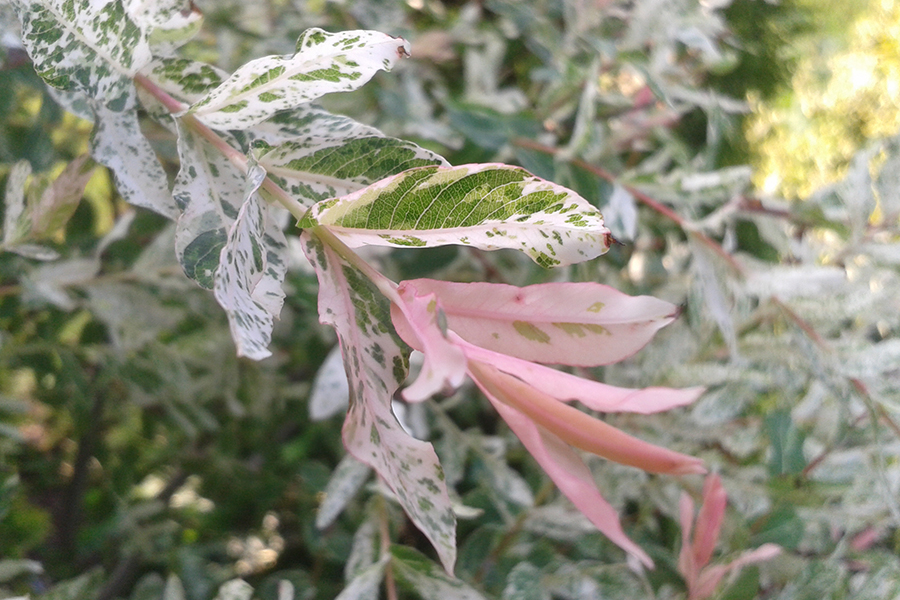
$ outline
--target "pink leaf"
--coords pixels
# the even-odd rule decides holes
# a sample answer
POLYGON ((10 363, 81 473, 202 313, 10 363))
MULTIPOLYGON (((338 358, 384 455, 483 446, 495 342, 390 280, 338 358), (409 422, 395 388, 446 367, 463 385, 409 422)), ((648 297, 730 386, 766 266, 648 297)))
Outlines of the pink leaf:
POLYGON ((399 295, 404 301, 402 305, 391 304, 391 314, 393 323, 403 322, 401 327, 409 338, 410 345, 424 353, 424 362, 420 373, 414 383, 404 389, 403 396, 407 401, 422 401, 437 393, 454 390, 462 384, 466 375, 466 359, 461 349, 447 340, 446 327, 442 328, 440 322, 442 316, 441 309, 434 295, 422 296, 415 296, 412 290, 401 284, 398 290, 399 295))
POLYGON ((405 283, 415 288, 418 295, 436 293, 444 309, 449 327, 464 339, 478 346, 528 360, 545 363, 592 366, 614 363, 632 355, 645 345, 659 329, 669 323, 677 316, 678 310, 675 305, 649 296, 628 296, 608 286, 590 282, 576 283, 552 283, 521 287, 489 283, 456 283, 419 278, 405 283))
POLYGON ((474 379, 481 389, 526 448, 564 494, 604 535, 624 550, 637 558, 650 569, 654 565, 649 556, 627 536, 622 528, 615 510, 601 495, 588 469, 578 455, 562 440, 537 424, 529 417, 496 398, 480 379, 474 379))
POLYGON ((719 476, 714 474, 708 477, 704 483, 703 500, 697 519, 694 535, 693 552, 695 563, 701 570, 710 560, 714 551, 724 517, 727 501, 727 496, 719 476))
POLYGON ((629 435, 602 421, 560 402, 516 378, 501 372, 492 366, 470 360, 469 369, 474 380, 496 400, 514 408, 545 428, 570 445, 621 464, 632 466, 651 472, 681 475, 706 473, 701 460, 654 445, 629 435))
POLYGON ((638 389, 621 388, 590 380, 559 371, 553 368, 486 350, 459 340, 460 345, 471 359, 489 362, 500 370, 527 382, 537 389, 559 400, 566 401, 578 400, 588 408, 602 412, 630 412, 644 414, 651 414, 690 404, 704 392, 703 388, 676 389, 657 387, 638 389))

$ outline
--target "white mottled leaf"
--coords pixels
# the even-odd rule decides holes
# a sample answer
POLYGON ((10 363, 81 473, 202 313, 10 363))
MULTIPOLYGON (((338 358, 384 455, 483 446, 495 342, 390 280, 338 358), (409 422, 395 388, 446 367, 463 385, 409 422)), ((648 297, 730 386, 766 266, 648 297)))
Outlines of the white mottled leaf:
POLYGON ((149 43, 155 54, 168 54, 188 41, 199 32, 202 21, 202 14, 193 4, 192 0, 124 0, 128 16, 147 34, 149 43))
MULTIPOLYGON (((231 226, 245 200, 247 184, 245 175, 238 169, 218 150, 214 148, 193 132, 176 121, 179 130, 178 148, 181 167, 174 184, 173 193, 175 201, 182 212, 177 222, 176 233, 176 254, 186 274, 204 288, 212 289, 221 251, 226 241, 231 226)), ((234 142, 229 136, 223 136, 228 141, 234 142)))
POLYGON ((6 184, 4 200, 5 208, 3 234, 3 246, 12 245, 25 237, 25 229, 22 225, 22 217, 25 211, 25 201, 26 183, 32 172, 32 168, 28 160, 20 160, 14 164, 9 173, 6 184))
POLYGON ((371 469, 348 453, 335 468, 324 491, 324 498, 318 508, 315 524, 321 530, 330 526, 356 494, 371 474, 371 469))
POLYGON ((369 244, 400 247, 426 247, 453 244, 467 245, 486 250, 509 248, 521 250, 543 267, 560 266, 590 259, 607 252, 610 242, 609 233, 598 210, 572 191, 534 176, 521 168, 497 164, 475 164, 449 168, 434 166, 416 168, 386 179, 346 196, 317 203, 300 222, 299 227, 326 226, 352 247, 369 244))
POLYGON ((346 116, 332 114, 317 106, 310 104, 303 104, 293 109, 279 112, 269 119, 259 124, 247 133, 271 146, 275 146, 295 138, 330 138, 353 139, 364 137, 384 136, 378 129, 358 122, 346 116))
POLYGON ((633 195, 622 186, 617 184, 614 188, 605 211, 606 220, 614 235, 620 240, 633 240, 637 234, 638 215, 636 203, 633 195))
POLYGON ((304 232, 301 239, 310 262, 315 266, 319 282, 319 320, 336 328, 342 350, 350 388, 350 405, 343 429, 344 444, 352 455, 375 470, 393 493, 412 521, 433 544, 445 568, 451 572, 455 561, 455 521, 442 470, 431 444, 415 439, 405 432, 391 411, 391 398, 408 374, 408 350, 393 331, 388 302, 368 279, 310 233, 304 232))
POLYGON ((430 165, 448 165, 443 158, 408 141, 385 137, 380 134, 366 137, 349 137, 340 131, 324 130, 321 119, 315 133, 293 138, 278 145, 257 150, 256 155, 258 160, 266 169, 270 176, 294 197, 308 205, 330 198, 342 196, 361 189, 380 180, 411 168, 430 165))
POLYGON ((346 375, 339 346, 335 346, 328 354, 316 374, 308 402, 310 419, 314 421, 321 421, 347 409, 349 399, 349 389, 346 375))
MULTIPOLYGON (((168 57, 166 58, 156 58, 142 69, 141 73, 159 87, 175 98, 183 102, 190 103, 196 102, 211 90, 219 86, 228 76, 227 72, 209 64, 184 58, 168 57)), ((140 98, 145 102, 145 95, 140 98)))
POLYGON ((197 116, 208 125, 217 129, 246 129, 266 119, 278 111, 288 109, 313 100, 327 93, 353 90, 365 83, 379 70, 390 70, 398 59, 408 55, 409 47, 405 40, 374 31, 346 31, 333 34, 314 28, 304 32, 298 40, 295 55, 270 56, 251 61, 240 68, 225 82, 191 107, 189 111, 197 116))
POLYGON ((116 110, 122 110, 133 105, 132 78, 140 68, 151 60, 151 51, 146 35, 128 16, 120 0, 97 0, 78 2, 74 0, 12 0, 22 24, 23 42, 33 62, 36 72, 51 86, 65 90, 78 90, 116 110))
POLYGON ((364 570, 354 577, 334 600, 369 600, 374 598, 378 598, 378 590, 384 575, 384 570, 390 559, 390 555, 385 555, 381 560, 364 570))
POLYGON ((240 579, 234 579, 223 584, 219 589, 218 593, 214 600, 250 600, 253 593, 253 588, 246 582, 240 579))
POLYGON ((168 178, 152 147, 141 131, 136 111, 129 110, 118 113, 96 103, 94 107, 96 122, 91 141, 91 153, 95 160, 112 170, 118 191, 126 201, 133 205, 149 209, 171 219, 177 218, 179 211, 169 189, 168 178))
POLYGON ((265 170, 255 165, 247 175, 249 187, 246 198, 228 232, 226 243, 221 250, 214 281, 215 298, 227 313, 232 336, 237 346, 238 355, 260 360, 272 354, 268 350, 275 318, 280 314, 284 298, 282 285, 286 271, 286 254, 287 244, 282 231, 270 214, 270 206, 256 192, 265 177, 265 170))

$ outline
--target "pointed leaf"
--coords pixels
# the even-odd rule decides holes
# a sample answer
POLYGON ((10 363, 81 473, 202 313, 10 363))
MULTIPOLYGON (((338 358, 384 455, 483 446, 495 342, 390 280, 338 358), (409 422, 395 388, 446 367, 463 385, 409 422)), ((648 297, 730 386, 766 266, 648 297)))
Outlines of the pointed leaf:
POLYGON ((280 111, 311 101, 327 93, 353 90, 365 83, 380 69, 389 70, 400 57, 408 56, 409 46, 405 40, 374 31, 346 31, 333 34, 314 28, 304 32, 297 41, 297 53, 290 55, 265 57, 249 62, 235 72, 228 80, 190 108, 189 112, 195 114, 209 126, 218 129, 247 129, 280 111))
POLYGON ((151 145, 141 131, 136 111, 131 110, 115 112, 96 102, 94 108, 96 122, 91 141, 91 153, 95 160, 112 171, 118 191, 126 201, 135 206, 149 209, 171 219, 177 218, 179 211, 169 189, 168 178, 151 145))
MULTIPOLYGON (((176 121, 179 130, 178 147, 181 168, 176 178, 173 192, 175 201, 182 212, 177 222, 176 237, 176 253, 186 275, 205 288, 212 290, 221 252, 232 224, 244 202, 247 184, 245 176, 219 151, 176 121)), ((229 140, 234 141, 228 136, 222 136, 229 140)))
POLYGON ((346 195, 382 179, 414 167, 447 164, 443 158, 410 142, 381 136, 373 136, 350 138, 340 131, 323 129, 321 121, 314 134, 294 138, 278 145, 257 151, 256 157, 274 179, 297 199, 309 205, 322 200, 346 195))
POLYGON ((479 384, 492 404, 523 444, 566 497, 608 538, 624 550, 636 557, 648 567, 652 567, 653 563, 649 556, 627 536, 622 528, 616 511, 602 496, 598 490, 589 470, 571 447, 557 437, 538 425, 528 417, 497 399, 479 384))
POLYGON ((22 24, 22 38, 38 74, 51 86, 65 90, 78 90, 116 110, 122 110, 133 104, 132 78, 140 68, 151 60, 151 51, 145 34, 128 16, 120 0, 93 0, 89 2, 70 0, 12 0, 22 24))
POLYGON ((432 166, 409 170, 342 198, 320 202, 309 211, 299 226, 326 225, 352 247, 368 244, 402 247, 419 247, 460 244, 487 250, 510 248, 521 250, 543 267, 560 266, 593 258, 609 250, 610 237, 599 212, 585 200, 570 190, 533 176, 521 168, 495 164, 481 164, 447 168, 432 166))
POLYGON ((284 298, 282 285, 286 271, 285 259, 287 244, 281 229, 270 215, 270 207, 256 192, 265 177, 265 171, 256 165, 247 175, 249 190, 247 197, 229 230, 226 242, 220 253, 219 264, 214 280, 215 297, 227 313, 232 334, 239 356, 260 360, 272 355, 268 348, 275 318, 279 316, 284 298))
POLYGON ((591 282, 575 283, 551 283, 522 287, 490 283, 456 283, 427 279, 419 279, 402 283, 415 289, 418 295, 436 294, 446 315, 447 326, 464 339, 478 346, 531 361, 582 366, 593 366, 613 363, 628 357, 647 344, 657 331, 672 321, 678 313, 676 305, 648 296, 629 296, 611 287, 591 282))
POLYGON ((680 389, 653 387, 638 389, 621 388, 583 378, 545 366, 480 348, 460 340, 468 359, 489 363, 501 371, 514 376, 544 393, 562 401, 578 401, 588 408, 602 412, 630 412, 642 414, 652 414, 691 404, 705 391, 699 387, 680 389))
POLYGON ((408 374, 408 349, 394 333, 390 323, 388 302, 368 279, 312 234, 304 232, 301 238, 307 256, 316 269, 319 282, 319 315, 322 322, 333 326, 338 333, 350 388, 350 406, 343 429, 344 443, 350 453, 376 471, 394 494, 412 521, 431 540, 447 572, 452 571, 455 560, 455 521, 443 473, 432 445, 415 439, 405 432, 391 411, 391 399, 408 374))

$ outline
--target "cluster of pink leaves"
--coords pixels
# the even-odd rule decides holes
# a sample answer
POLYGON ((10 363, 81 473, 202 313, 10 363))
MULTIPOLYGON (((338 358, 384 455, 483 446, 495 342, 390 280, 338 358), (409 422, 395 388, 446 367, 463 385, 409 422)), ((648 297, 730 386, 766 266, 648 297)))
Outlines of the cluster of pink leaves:
POLYGON ((642 441, 570 405, 576 400, 589 409, 601 412, 631 412, 649 414, 692 403, 703 391, 699 388, 679 390, 666 388, 624 389, 585 379, 545 366, 552 363, 582 366, 604 365, 624 359, 645 345, 660 328, 673 320, 678 312, 674 305, 651 297, 632 297, 597 283, 551 283, 520 288, 501 284, 479 283, 460 284, 431 280, 401 282, 398 290, 400 301, 392 304, 392 320, 402 340, 425 355, 420 376, 403 392, 407 401, 419 401, 460 386, 467 375, 475 382, 519 439, 565 495, 608 538, 649 567, 653 565, 649 556, 624 533, 614 508, 601 495, 590 472, 576 450, 586 451, 610 460, 651 472, 680 475, 706 473, 701 460, 642 441))

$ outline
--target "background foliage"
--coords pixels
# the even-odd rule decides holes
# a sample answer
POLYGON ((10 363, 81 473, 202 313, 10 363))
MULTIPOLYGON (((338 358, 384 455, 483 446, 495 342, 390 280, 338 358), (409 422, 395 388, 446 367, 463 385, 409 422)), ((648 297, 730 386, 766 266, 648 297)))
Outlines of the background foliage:
MULTIPOLYGON (((709 391, 694 407, 652 417, 616 416, 609 420, 644 438, 702 458, 723 477, 731 502, 720 548, 722 557, 770 541, 787 549, 779 561, 746 570, 720 593, 722 598, 895 598, 900 591, 900 400, 898 371, 900 144, 897 134, 896 2, 831 2, 835 11, 815 10, 810 2, 565 1, 241 2, 196 2, 206 15, 202 32, 182 53, 232 71, 255 56, 290 52, 299 32, 308 27, 377 29, 412 40, 414 57, 356 92, 324 98, 324 106, 440 152, 452 163, 512 162, 579 192, 599 206, 621 244, 599 260, 558 271, 543 271, 519 254, 451 248, 385 252, 373 257, 395 279, 425 276, 526 284, 557 278, 605 282, 627 292, 651 294, 684 306, 683 316, 634 359, 587 373, 616 386, 707 386, 709 391)), ((210 295, 180 274, 167 221, 123 203, 105 170, 96 168, 78 205, 31 241, 60 256, 45 263, 10 252, 0 254, 0 595, 45 598, 213 598, 224 581, 243 576, 259 598, 279 598, 278 581, 291 581, 296 598, 335 598, 378 545, 387 522, 402 593, 412 598, 480 592, 491 598, 678 598, 686 593, 675 567, 679 543, 677 508, 681 488, 699 494, 700 478, 660 478, 598 461, 590 463, 606 496, 621 510, 627 530, 658 562, 655 572, 638 572, 563 500, 477 392, 467 389, 440 402, 399 409, 414 433, 432 440, 467 516, 459 525, 461 589, 434 571, 432 550, 363 472, 339 471, 353 495, 345 511, 322 529, 315 523, 325 487, 341 460, 339 389, 326 361, 335 336, 317 322, 315 279, 298 252, 287 277, 287 299, 273 337, 273 356, 259 363, 236 358, 225 316, 210 295)), ((15 21, 3 4, 4 67, 0 74, 0 173, 8 179, 17 160, 29 160, 34 190, 49 186, 88 146, 90 125, 59 108, 14 41, 15 21)), ((178 158, 171 133, 145 130, 174 178, 178 158)), ((220 597, 248 597, 235 587, 220 597)))

